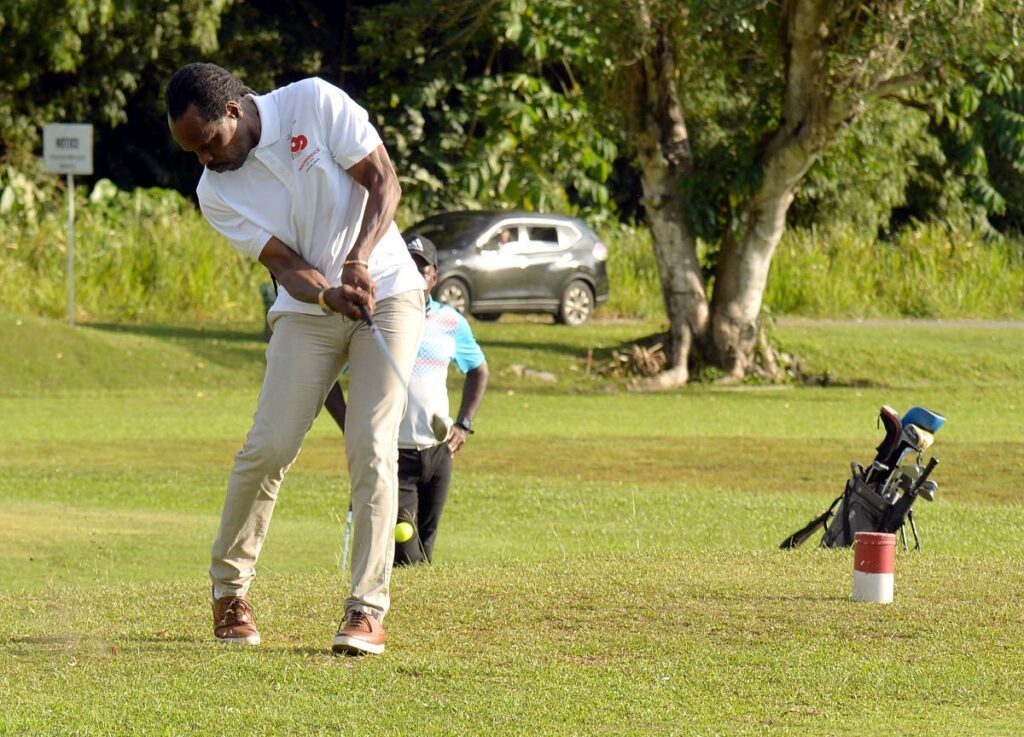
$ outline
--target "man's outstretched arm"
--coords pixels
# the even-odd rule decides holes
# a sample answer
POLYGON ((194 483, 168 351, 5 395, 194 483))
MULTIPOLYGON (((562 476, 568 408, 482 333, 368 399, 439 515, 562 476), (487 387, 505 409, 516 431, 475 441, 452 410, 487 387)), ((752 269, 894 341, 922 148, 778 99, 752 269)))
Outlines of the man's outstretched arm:
MULTIPOLYGON (((376 287, 369 274, 368 265, 370 255, 393 221, 401 195, 401 190, 395 170, 384 146, 379 146, 346 171, 356 182, 367 190, 368 196, 359 231, 346 259, 341 278, 342 284, 359 288, 375 296, 376 287)), ((370 314, 374 311, 370 303, 370 314)))

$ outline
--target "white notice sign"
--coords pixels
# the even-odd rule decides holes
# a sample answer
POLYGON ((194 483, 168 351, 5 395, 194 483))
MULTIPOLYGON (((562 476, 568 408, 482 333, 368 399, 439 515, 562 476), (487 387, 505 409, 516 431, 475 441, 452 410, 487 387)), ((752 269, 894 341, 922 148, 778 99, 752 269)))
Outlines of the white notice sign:
POLYGON ((44 125, 43 140, 44 169, 46 173, 90 175, 93 173, 93 126, 89 124, 48 123, 44 125))

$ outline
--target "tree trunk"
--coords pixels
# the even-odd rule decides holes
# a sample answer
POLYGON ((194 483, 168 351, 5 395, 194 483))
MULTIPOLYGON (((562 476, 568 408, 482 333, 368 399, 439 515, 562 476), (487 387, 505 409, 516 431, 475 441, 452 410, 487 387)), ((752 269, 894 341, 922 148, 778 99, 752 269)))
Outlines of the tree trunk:
POLYGON ((762 332, 760 313, 772 257, 785 229, 786 214, 793 200, 797 186, 827 142, 833 128, 826 91, 823 40, 827 32, 823 22, 826 6, 824 0, 791 0, 783 5, 783 38, 788 50, 783 117, 760 157, 763 176, 759 188, 747 202, 740 216, 738 237, 728 233, 723 240, 717 265, 711 306, 710 339, 706 345, 706 359, 724 370, 731 379, 740 379, 750 372, 762 332))
POLYGON ((710 339, 706 347, 707 361, 723 369, 732 379, 741 379, 749 373, 762 328, 760 318, 763 297, 774 252, 784 232, 786 214, 795 194, 797 184, 814 160, 816 153, 813 147, 795 143, 781 151, 766 166, 761 187, 744 210, 739 239, 725 238, 719 255, 711 304, 710 339))
POLYGON ((676 88, 675 58, 672 31, 667 23, 654 28, 645 3, 638 2, 637 17, 643 37, 648 39, 644 52, 627 70, 627 91, 637 98, 627 108, 634 113, 629 122, 642 172, 643 200, 645 218, 651 230, 666 311, 670 322, 666 370, 647 382, 653 388, 677 386, 687 383, 689 354, 694 342, 702 340, 708 324, 708 304, 695 241, 686 218, 685 179, 692 170, 692 157, 689 140, 676 88))

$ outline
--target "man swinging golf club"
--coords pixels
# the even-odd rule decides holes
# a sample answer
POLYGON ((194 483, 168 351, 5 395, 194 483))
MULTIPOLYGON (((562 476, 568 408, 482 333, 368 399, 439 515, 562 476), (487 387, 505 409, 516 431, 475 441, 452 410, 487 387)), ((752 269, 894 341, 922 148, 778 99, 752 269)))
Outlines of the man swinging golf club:
POLYGON ((258 644, 260 639, 248 594, 280 486, 342 365, 350 364, 350 392, 345 445, 352 488, 354 527, 351 590, 344 603, 345 615, 331 646, 337 653, 381 653, 386 645, 382 622, 388 610, 397 498, 396 435, 406 402, 406 381, 416 353, 424 313, 423 282, 392 219, 401 193, 389 156, 365 111, 341 90, 319 79, 307 79, 259 96, 229 72, 213 64, 190 64, 172 75, 166 94, 170 131, 183 150, 195 153, 205 168, 196 191, 204 217, 242 253, 257 259, 273 273, 281 287, 268 316, 273 332, 267 350, 267 367, 253 424, 232 471, 212 558, 214 636, 223 643, 258 644), (363 312, 375 322, 401 375, 391 369, 363 317, 363 312))

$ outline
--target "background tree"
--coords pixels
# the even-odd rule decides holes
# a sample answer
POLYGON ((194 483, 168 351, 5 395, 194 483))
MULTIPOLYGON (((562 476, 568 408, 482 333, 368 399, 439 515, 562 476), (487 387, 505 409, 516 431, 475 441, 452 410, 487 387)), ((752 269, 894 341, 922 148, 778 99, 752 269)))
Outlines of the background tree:
POLYGON ((191 194, 199 173, 192 157, 176 151, 165 131, 162 92, 170 73, 183 63, 202 59, 224 64, 260 91, 315 73, 343 86, 370 109, 403 175, 406 217, 454 207, 519 207, 584 213, 589 220, 641 217, 651 230, 669 327, 669 369, 655 384, 670 386, 688 381, 691 361, 720 367, 729 377, 772 373, 771 350, 762 350, 761 305, 775 248, 786 226, 852 221, 870 237, 915 219, 967 217, 1002 229, 1020 227, 1024 164, 1024 101, 1019 87, 1021 0, 881 0, 866 3, 849 0, 603 0, 401 0, 195 2, 142 0, 25 0, 0 6, 0 162, 31 170, 39 147, 39 126, 47 120, 90 120, 97 124, 97 176, 110 176, 122 187, 162 185, 191 194))
POLYGON ((992 64, 978 60, 967 65, 961 76, 938 97, 921 105, 932 114, 932 132, 940 142, 966 212, 982 229, 991 232, 994 224, 1002 231, 1013 229, 1020 232, 1024 223, 1024 82, 1020 78, 1024 65, 999 62, 992 64))
POLYGON ((111 128, 127 121, 127 101, 151 73, 152 61, 180 54, 184 48, 207 54, 217 47, 217 33, 222 12, 232 0, 215 0, 203 3, 157 0, 135 0, 131 2, 80 0, 21 0, 0 5, 0 157, 15 165, 26 165, 30 156, 39 149, 40 125, 50 121, 88 121, 111 128))
POLYGON ((22 0, 0 3, 0 161, 31 172, 41 147, 41 126, 48 121, 89 121, 96 126, 95 147, 96 177, 109 177, 123 188, 159 185, 192 194, 199 175, 193 157, 182 153, 166 133, 163 93, 168 77, 182 64, 202 60, 222 64, 242 76, 251 87, 262 91, 306 76, 321 75, 361 96, 365 88, 360 66, 355 60, 356 44, 351 36, 355 16, 373 0, 339 3, 310 0, 250 1, 221 0, 199 3, 182 0, 22 0))
MULTIPOLYGON (((653 234, 670 328, 670 368, 654 382, 663 387, 686 382, 691 348, 698 347, 700 357, 738 379, 753 369, 759 346, 764 347, 760 310, 772 256, 786 226, 788 210, 811 167, 839 140, 842 133, 883 101, 915 95, 913 102, 943 95, 945 80, 971 58, 997 58, 1021 54, 1017 35, 1022 11, 1019 3, 905 2, 826 2, 822 0, 784 0, 780 2, 662 2, 658 0, 626 0, 601 5, 594 26, 605 33, 603 45, 617 62, 619 104, 608 108, 621 114, 643 174, 645 216, 653 234), (716 145, 714 123, 725 112, 742 117, 747 133, 716 145), (705 281, 697 249, 697 233, 716 237, 717 258, 711 279, 705 281), (719 183, 708 187, 698 173, 710 166, 719 183), (696 119, 692 134, 687 121, 696 119)), ((770 351, 762 351, 761 372, 774 373, 770 351)))

